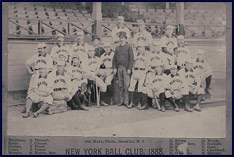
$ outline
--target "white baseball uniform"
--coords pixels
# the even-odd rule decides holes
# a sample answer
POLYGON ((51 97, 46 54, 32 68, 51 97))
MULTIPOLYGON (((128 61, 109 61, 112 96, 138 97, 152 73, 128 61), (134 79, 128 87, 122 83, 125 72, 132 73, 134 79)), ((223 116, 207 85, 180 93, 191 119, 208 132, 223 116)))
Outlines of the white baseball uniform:
POLYGON ((134 61, 133 67, 132 74, 130 82, 129 91, 132 91, 133 92, 135 88, 136 83, 138 82, 138 92, 143 92, 143 86, 145 79, 147 71, 148 73, 149 68, 148 63, 149 59, 148 54, 147 56, 145 52, 141 52, 141 53, 137 55, 134 61))
MULTIPOLYGON (((67 57, 71 56, 70 52, 70 48, 69 47, 64 45, 59 47, 57 44, 51 49, 51 53, 50 54, 54 62, 57 63, 59 60, 59 53, 63 52, 63 53, 67 54, 67 57)), ((66 61, 69 62, 69 61, 70 60, 66 61)))
POLYGON ((99 68, 102 62, 101 61, 99 57, 94 56, 93 58, 89 58, 87 61, 87 65, 88 65, 86 69, 87 69, 88 79, 94 81, 96 81, 96 85, 99 87, 102 92, 106 92, 107 86, 103 81, 102 79, 97 76, 99 68))
POLYGON ((174 77, 171 73, 169 76, 169 79, 168 84, 166 88, 166 93, 165 91, 166 98, 168 98, 172 97, 176 99, 180 99, 185 95, 189 94, 189 90, 186 79, 185 80, 185 76, 181 75, 180 75, 177 73, 174 77))
POLYGON ((178 54, 176 56, 176 61, 178 66, 184 66, 185 65, 185 61, 188 59, 191 59, 191 53, 189 49, 190 48, 183 46, 185 47, 179 47, 177 48, 178 54))
POLYGON ((150 63, 154 62, 159 63, 163 63, 163 64, 165 67, 168 62, 167 58, 167 54, 166 54, 161 51, 157 52, 154 51, 150 53, 150 63))
POLYGON ((112 80, 113 80, 114 76, 112 66, 112 62, 114 54, 114 52, 110 52, 110 54, 108 55, 104 53, 100 58, 101 61, 102 62, 100 63, 105 65, 105 69, 99 69, 98 71, 98 75, 100 75, 106 78, 105 81, 106 85, 110 85, 112 80))
POLYGON ((27 94, 27 98, 29 98, 31 99, 33 103, 37 103, 41 102, 49 104, 52 104, 53 100, 51 93, 53 92, 53 83, 52 79, 48 73, 45 77, 41 77, 38 72, 37 74, 36 72, 35 76, 32 81, 27 94))
POLYGON ((87 62, 88 57, 88 53, 87 48, 89 45, 85 43, 81 45, 77 45, 77 43, 76 43, 72 45, 71 50, 71 56, 78 55, 80 59, 82 66, 83 67, 87 67, 86 60, 87 62))
POLYGON ((136 33, 134 37, 134 40, 135 46, 140 45, 137 43, 143 43, 145 47, 146 46, 150 46, 151 45, 153 41, 152 36, 150 33, 145 30, 144 31, 136 33))

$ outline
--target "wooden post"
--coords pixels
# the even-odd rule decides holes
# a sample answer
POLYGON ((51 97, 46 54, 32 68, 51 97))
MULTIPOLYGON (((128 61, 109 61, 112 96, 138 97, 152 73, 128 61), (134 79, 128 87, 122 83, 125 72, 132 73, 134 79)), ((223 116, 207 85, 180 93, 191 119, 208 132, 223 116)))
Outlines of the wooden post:
POLYGON ((176 14, 177 28, 178 26, 177 31, 177 35, 185 35, 184 26, 184 2, 180 2, 176 3, 176 14))
POLYGON ((100 39, 102 36, 102 16, 101 7, 102 3, 100 2, 93 2, 93 10, 92 17, 94 21, 94 25, 92 27, 92 32, 93 34, 97 34, 99 37, 100 39))
POLYGON ((166 9, 169 9, 170 3, 168 2, 166 2, 166 9))
MULTIPOLYGON (((6 142, 7 142, 5 137, 7 132, 6 126, 7 122, 7 109, 8 103, 7 99, 8 91, 8 4, 4 2, 2 4, 2 23, 4 23, 2 26, 2 133, 3 147, 6 142)), ((7 154, 7 148, 3 149, 1 150, 3 150, 3 154, 7 154)))

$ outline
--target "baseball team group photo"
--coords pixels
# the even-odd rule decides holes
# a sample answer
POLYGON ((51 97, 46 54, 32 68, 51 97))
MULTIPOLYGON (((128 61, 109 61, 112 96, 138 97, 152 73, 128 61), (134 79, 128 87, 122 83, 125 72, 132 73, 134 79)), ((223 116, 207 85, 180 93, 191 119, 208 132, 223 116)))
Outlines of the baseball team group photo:
POLYGON ((7 40, 8 44, 6 68, 7 72, 7 134, 12 135, 35 136, 90 136, 145 137, 165 137, 220 138, 225 137, 226 127, 226 8, 225 3, 217 2, 120 2, 8 2, 5 9, 5 19, 7 23, 7 40))

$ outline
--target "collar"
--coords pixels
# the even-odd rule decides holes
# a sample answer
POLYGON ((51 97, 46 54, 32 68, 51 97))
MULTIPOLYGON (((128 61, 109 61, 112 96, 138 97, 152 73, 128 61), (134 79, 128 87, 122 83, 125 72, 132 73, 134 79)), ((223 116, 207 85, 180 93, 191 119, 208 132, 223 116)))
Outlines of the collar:
POLYGON ((47 52, 45 55, 38 54, 38 57, 43 56, 41 57, 46 57, 47 56, 47 52))
POLYGON ((111 52, 108 54, 105 53, 104 56, 110 56, 111 54, 111 52))
POLYGON ((44 77, 43 77, 40 75, 39 74, 39 78, 45 78, 46 80, 47 76, 46 74, 44 77))
POLYGON ((56 72, 56 76, 60 75, 64 76, 65 74, 65 69, 62 74, 59 74, 57 70, 56 72))
POLYGON ((171 76, 172 78, 176 76, 180 76, 179 75, 177 72, 176 75, 172 75, 171 73, 171 76))
POLYGON ((189 70, 186 68, 185 67, 185 72, 190 72, 188 71, 193 72, 193 69, 189 70))
POLYGON ((204 63, 204 60, 200 61, 197 59, 196 58, 196 62, 199 62, 204 63))

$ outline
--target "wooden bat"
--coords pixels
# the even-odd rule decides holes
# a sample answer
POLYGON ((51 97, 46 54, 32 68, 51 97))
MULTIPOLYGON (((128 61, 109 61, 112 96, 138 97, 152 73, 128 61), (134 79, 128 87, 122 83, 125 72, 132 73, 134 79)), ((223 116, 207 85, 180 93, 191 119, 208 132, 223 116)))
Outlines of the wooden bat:
POLYGON ((161 110, 161 108, 156 96, 154 92, 153 93, 154 99, 158 108, 158 110, 161 110))
MULTIPOLYGON (((99 108, 100 107, 100 96, 99 96, 99 91, 98 92, 97 81, 96 81, 96 83, 95 83, 95 87, 96 87, 96 98, 97 98, 97 107, 99 108)), ((97 78, 97 76, 96 77, 97 78)), ((96 80, 97 80, 97 79, 96 80)))

